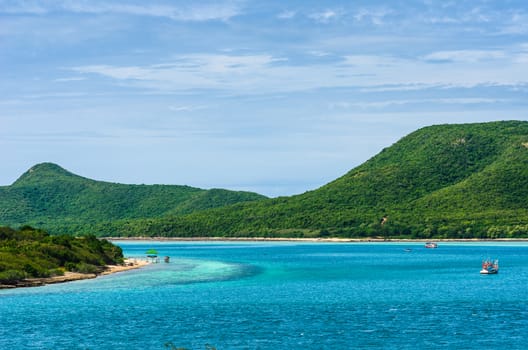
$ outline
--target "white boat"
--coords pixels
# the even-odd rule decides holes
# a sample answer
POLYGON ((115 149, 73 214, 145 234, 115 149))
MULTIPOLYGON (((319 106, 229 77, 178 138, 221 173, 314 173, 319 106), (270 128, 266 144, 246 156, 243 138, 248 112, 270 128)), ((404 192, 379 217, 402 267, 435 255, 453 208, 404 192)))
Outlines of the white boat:
POLYGON ((426 242, 425 244, 425 248, 436 248, 438 247, 437 243, 433 242, 426 242))
POLYGON ((480 274, 497 274, 499 270, 499 263, 497 259, 495 260, 487 259, 482 262, 482 270, 481 268, 480 274))

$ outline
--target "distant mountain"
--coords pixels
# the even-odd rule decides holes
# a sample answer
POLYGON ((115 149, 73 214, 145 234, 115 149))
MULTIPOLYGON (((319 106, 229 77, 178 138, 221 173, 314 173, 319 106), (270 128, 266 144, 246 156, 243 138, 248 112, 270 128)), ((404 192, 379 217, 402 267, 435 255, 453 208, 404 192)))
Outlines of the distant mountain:
POLYGON ((442 125, 427 127, 412 133, 345 175, 318 189, 296 196, 262 200, 188 214, 161 218, 154 221, 136 220, 132 222, 113 222, 112 231, 117 235, 218 236, 363 237, 369 236, 423 238, 437 237, 466 238, 528 237, 528 122, 517 121, 454 125, 442 125))
POLYGON ((52 232, 87 233, 87 227, 104 222, 142 218, 156 218, 168 215, 186 214, 201 210, 218 207, 240 202, 258 200, 267 197, 249 192, 238 192, 219 189, 206 190, 187 186, 165 185, 129 185, 96 181, 73 174, 55 164, 49 163, 42 163, 31 168, 10 186, 0 187, 0 225, 18 226, 23 225, 32 225, 47 229, 52 232))

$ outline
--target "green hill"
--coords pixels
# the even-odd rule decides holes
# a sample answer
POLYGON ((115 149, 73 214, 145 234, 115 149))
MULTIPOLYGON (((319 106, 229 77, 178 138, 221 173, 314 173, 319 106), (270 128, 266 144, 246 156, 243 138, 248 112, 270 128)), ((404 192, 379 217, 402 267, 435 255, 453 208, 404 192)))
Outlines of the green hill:
POLYGON ((240 202, 261 199, 266 197, 254 193, 229 191, 216 189, 206 190, 185 186, 159 185, 128 185, 91 180, 71 173, 57 165, 50 163, 43 163, 32 167, 10 186, 0 187, 0 224, 11 226, 31 225, 40 227, 54 232, 87 233, 86 227, 103 222, 125 219, 161 217, 165 215, 187 214, 192 212, 240 202))
POLYGON ((99 240, 94 235, 78 238, 68 235, 50 236, 46 232, 27 227, 17 230, 6 227, 0 227, 0 288, 6 285, 16 285, 26 278, 40 278, 58 275, 63 275, 65 271, 72 271, 86 273, 95 273, 101 270, 106 265, 113 265, 123 262, 122 249, 105 240, 99 240))
POLYGON ((345 175, 318 189, 295 196, 263 200, 251 203, 241 203, 227 207, 146 221, 116 222, 112 223, 112 231, 118 235, 187 236, 277 236, 316 237, 324 236, 359 237, 371 236, 424 238, 435 237, 472 238, 470 237, 528 237, 528 122, 509 121, 475 124, 430 126, 412 133, 345 175))
POLYGON ((488 123, 432 126, 415 131, 341 177, 318 189, 296 196, 267 199, 255 194, 216 190, 207 191, 184 186, 151 186, 110 184, 81 178, 51 164, 41 164, 31 169, 11 186, 0 188, 0 224, 30 224, 52 229, 56 232, 85 233, 116 236, 225 236, 335 237, 466 238, 528 237, 528 121, 504 121, 488 123))

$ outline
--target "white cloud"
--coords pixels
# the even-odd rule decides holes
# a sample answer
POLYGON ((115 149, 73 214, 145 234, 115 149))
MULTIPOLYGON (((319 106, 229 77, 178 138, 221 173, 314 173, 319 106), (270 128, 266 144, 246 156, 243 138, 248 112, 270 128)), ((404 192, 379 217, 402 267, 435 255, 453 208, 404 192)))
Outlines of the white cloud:
POLYGON ((327 23, 330 21, 335 19, 341 15, 339 11, 333 10, 327 9, 327 10, 310 14, 308 17, 318 22, 323 23, 327 23))
POLYGON ((428 83, 430 84, 418 83, 409 83, 405 84, 391 84, 360 88, 360 92, 370 93, 371 92, 392 92, 416 91, 434 88, 441 88, 445 86, 445 85, 439 83, 435 84, 428 83))
POLYGON ((518 35, 523 35, 528 33, 528 15, 524 12, 515 11, 508 19, 501 30, 499 34, 518 35))
POLYGON ((382 8, 378 9, 368 9, 364 8, 357 11, 353 16, 354 19, 359 22, 366 21, 371 23, 375 25, 381 25, 385 23, 385 17, 391 14, 393 11, 386 9, 382 8))
POLYGON ((386 56, 364 55, 350 55, 345 57, 345 64, 354 66, 363 67, 371 66, 378 67, 384 66, 386 67, 391 66, 395 66, 407 63, 408 61, 393 57, 386 56))
POLYGON ((0 1, 0 13, 19 14, 28 14, 41 15, 56 12, 68 12, 86 14, 116 14, 142 16, 157 17, 163 17, 179 21, 192 21, 227 20, 241 13, 241 8, 237 1, 231 1, 219 3, 215 2, 205 2, 193 3, 186 5, 177 6, 170 2, 143 3, 137 4, 124 4, 120 2, 93 0, 89 1, 79 0, 74 1, 68 0, 58 0, 54 1, 37 0, 20 1, 0 1))
POLYGON ((118 84, 158 91, 185 91, 209 89, 244 95, 303 91, 315 89, 353 87, 364 91, 381 89, 385 91, 394 90, 417 90, 431 88, 442 88, 508 85, 512 86, 528 84, 528 71, 524 65, 525 56, 518 53, 514 56, 501 51, 451 51, 433 53, 423 58, 407 59, 396 57, 369 55, 351 55, 344 57, 342 61, 331 63, 291 63, 287 60, 269 55, 191 55, 176 57, 171 63, 142 66, 91 65, 72 68, 76 73, 87 74, 95 74, 114 79, 118 84), (447 64, 439 64, 431 58, 452 59, 447 64), (499 58, 501 64, 496 63, 499 58))
POLYGON ((53 81, 56 82, 64 82, 81 81, 86 80, 86 78, 84 77, 67 77, 65 78, 58 78, 53 81))
POLYGON ((76 67, 72 70, 82 74, 95 74, 114 79, 130 85, 154 90, 177 91, 198 89, 241 90, 250 93, 255 90, 261 88, 267 79, 263 76, 269 73, 273 63, 281 61, 281 59, 266 55, 231 56, 225 55, 189 55, 177 57, 175 61, 170 63, 144 66, 125 66, 95 65, 76 67))
POLYGON ((424 17, 422 20, 427 23, 436 24, 452 24, 461 23, 460 19, 443 15, 445 16, 433 17, 424 17))
POLYGON ((170 111, 177 112, 190 112, 198 110, 206 109, 207 107, 208 106, 200 105, 184 105, 176 106, 172 105, 168 107, 170 111))
POLYGON ((479 6, 464 8, 466 7, 459 2, 448 3, 446 2, 434 2, 426 4, 429 10, 419 14, 421 15, 415 19, 419 21, 432 24, 443 24, 452 25, 474 23, 482 25, 497 20, 501 15, 501 13, 489 6, 479 6))
POLYGON ((123 66, 121 67, 105 65, 93 65, 89 66, 86 66, 74 68, 73 70, 82 73, 94 73, 102 75, 108 77, 120 80, 137 79, 146 79, 148 75, 152 78, 152 74, 148 74, 151 69, 134 66, 123 66))
POLYGON ((491 104, 512 102, 508 99, 484 98, 475 97, 473 98, 434 98, 412 99, 401 99, 366 102, 337 102, 329 104, 329 109, 341 109, 360 108, 364 109, 377 108, 383 108, 393 106, 398 106, 416 104, 433 104, 456 105, 474 105, 491 104))
POLYGON ((317 50, 313 50, 308 52, 309 54, 314 56, 317 57, 324 57, 329 56, 332 54, 330 53, 325 51, 317 50))
POLYGON ((483 61, 499 60, 508 57, 504 51, 496 50, 455 50, 453 51, 442 51, 434 52, 423 57, 424 60, 429 61, 439 61, 460 62, 473 63, 483 61))
POLYGON ((46 2, 38 1, 14 1, 4 0, 0 2, 0 13, 11 14, 17 14, 21 13, 26 14, 33 14, 40 15, 45 14, 49 12, 49 7, 46 2))
POLYGON ((522 64, 527 64, 528 62, 528 53, 525 53, 517 55, 515 59, 515 63, 522 64))
POLYGON ((297 12, 295 11, 287 10, 289 11, 284 11, 278 14, 277 17, 277 18, 282 19, 290 19, 294 18, 297 14, 297 12))
POLYGON ((251 55, 239 56, 217 55, 190 55, 183 58, 190 62, 194 62, 194 66, 199 66, 203 69, 210 72, 219 73, 249 72, 250 73, 270 65, 275 62, 284 61, 284 59, 274 57, 270 55, 251 55))
POLYGON ((82 73, 95 73, 117 79, 132 80, 171 80, 184 75, 193 75, 195 78, 202 77, 201 81, 205 82, 207 76, 216 76, 236 74, 236 75, 257 73, 258 71, 275 62, 282 61, 269 55, 230 56, 226 55, 189 55, 187 56, 179 56, 176 62, 141 67, 139 66, 124 66, 120 67, 107 65, 99 65, 85 66, 73 68, 73 70, 82 73))

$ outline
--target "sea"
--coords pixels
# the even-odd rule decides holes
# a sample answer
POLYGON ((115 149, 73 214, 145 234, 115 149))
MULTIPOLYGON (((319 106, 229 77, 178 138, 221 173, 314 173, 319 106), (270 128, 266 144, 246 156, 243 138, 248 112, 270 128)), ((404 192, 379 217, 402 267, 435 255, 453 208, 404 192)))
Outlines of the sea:
POLYGON ((528 349, 528 242, 474 242, 468 243, 440 242, 437 249, 426 249, 422 243, 223 242, 219 241, 190 242, 117 241, 127 257, 144 258, 147 250, 156 248, 162 261, 143 268, 81 281, 30 288, 0 290, 0 349, 210 349, 528 349), (500 260, 500 272, 496 275, 480 275, 481 261, 489 257, 500 260), (165 255, 171 258, 169 263, 162 262, 165 255))

